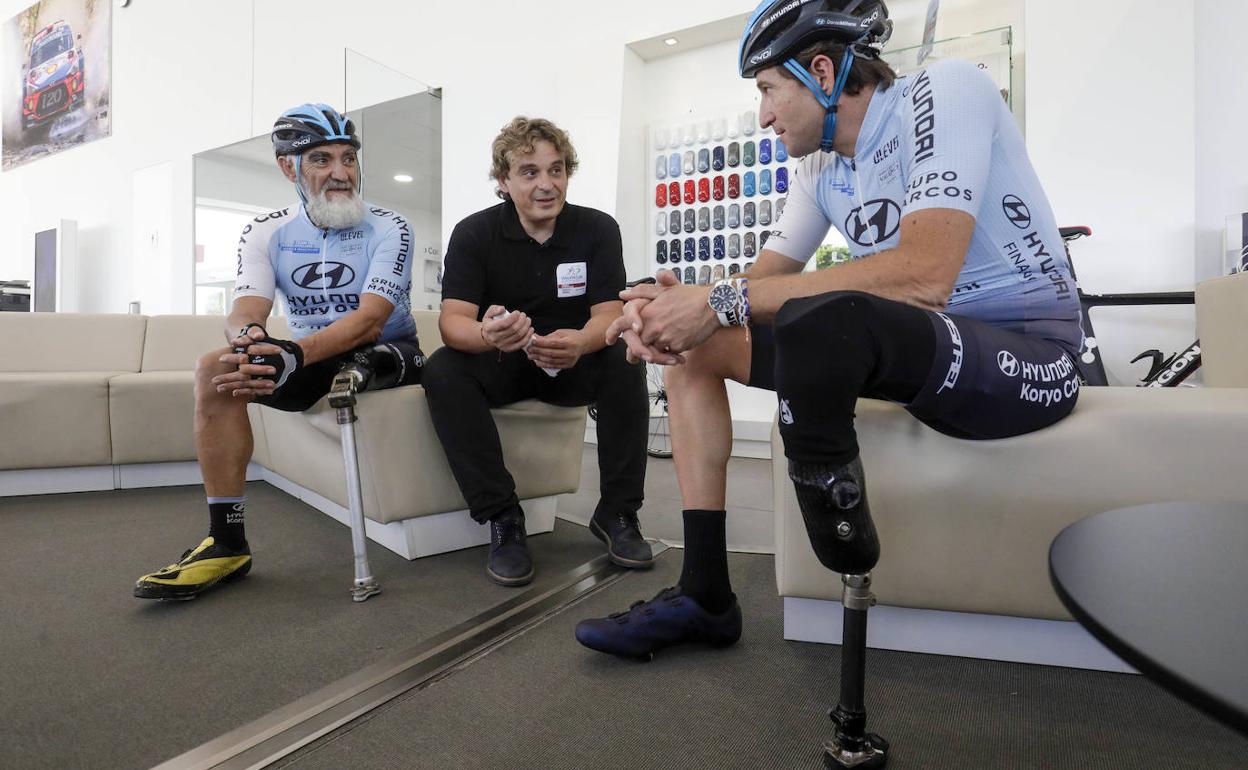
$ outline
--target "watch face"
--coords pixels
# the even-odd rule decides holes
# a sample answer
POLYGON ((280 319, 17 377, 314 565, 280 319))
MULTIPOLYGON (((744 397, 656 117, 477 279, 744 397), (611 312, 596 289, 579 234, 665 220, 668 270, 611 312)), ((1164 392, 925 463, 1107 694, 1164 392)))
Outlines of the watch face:
POLYGON ((712 152, 712 169, 716 171, 721 171, 725 166, 725 149, 723 145, 717 145, 712 152))
MULTIPOLYGON (((731 286, 724 284, 714 286, 711 291, 708 299, 708 303, 712 310, 718 313, 727 313, 735 310, 737 302, 737 293, 731 286)), ((722 264, 715 267, 722 269, 722 264)))
POLYGON ((698 151, 697 160, 697 171, 700 173, 707 173, 710 169, 710 153, 707 148, 703 148, 698 151))
POLYGON ((771 160, 771 151, 772 145, 771 140, 767 138, 762 138, 758 144, 758 162, 761 164, 768 164, 771 160))
POLYGON ((712 181, 712 196, 714 200, 723 200, 725 196, 725 185, 723 175, 716 175, 712 181))

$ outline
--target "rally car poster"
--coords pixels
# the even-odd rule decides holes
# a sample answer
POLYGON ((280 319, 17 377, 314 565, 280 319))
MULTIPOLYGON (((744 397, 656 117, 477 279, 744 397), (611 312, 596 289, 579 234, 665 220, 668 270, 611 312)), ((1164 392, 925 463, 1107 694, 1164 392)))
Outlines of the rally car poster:
POLYGON ((0 64, 0 123, 2 127, 2 170, 7 170, 39 158, 111 135, 111 4, 110 0, 41 0, 5 22, 1 31, 3 60, 0 64))

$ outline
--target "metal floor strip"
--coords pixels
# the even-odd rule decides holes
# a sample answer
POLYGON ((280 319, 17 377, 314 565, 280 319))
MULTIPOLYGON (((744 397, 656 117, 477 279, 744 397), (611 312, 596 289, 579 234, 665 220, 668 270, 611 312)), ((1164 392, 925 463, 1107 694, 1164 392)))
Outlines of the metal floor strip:
MULTIPOLYGON (((242 770, 265 767, 350 721, 439 676, 488 647, 501 642, 583 596, 611 584, 630 570, 613 565, 605 554, 550 581, 546 581, 513 598, 408 649, 385 658, 243 726, 158 765, 153 770, 242 770)), ((654 543, 655 557, 667 550, 667 545, 654 543)))

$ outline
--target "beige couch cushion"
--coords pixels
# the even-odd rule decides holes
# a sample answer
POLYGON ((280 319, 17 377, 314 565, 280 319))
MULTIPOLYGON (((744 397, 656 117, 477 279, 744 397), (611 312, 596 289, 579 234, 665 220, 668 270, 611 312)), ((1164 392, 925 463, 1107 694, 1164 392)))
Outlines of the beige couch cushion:
POLYGON ((1197 310, 1197 324, 1202 351, 1202 371, 1205 384, 1212 387, 1248 387, 1248 272, 1201 282, 1196 288, 1197 310))
MULTIPOLYGON (((361 394, 357 413, 359 417, 356 432, 365 516, 382 523, 466 508, 430 419, 423 390, 419 385, 361 394)), ((576 491, 579 481, 586 410, 552 406, 531 400, 494 410, 506 463, 515 481, 521 499, 576 491)), ((347 503, 340 434, 333 411, 323 399, 306 413, 287 413, 265 408, 261 412, 270 455, 269 469, 346 507, 347 503)))
POLYGON ((0 470, 106 465, 111 463, 108 379, 119 372, 66 372, 34 373, 0 373, 0 464, 0 470))
POLYGON ((139 371, 143 348, 146 317, 138 315, 48 313, 0 313, 0 372, 80 372, 139 371))
POLYGON ((193 371, 200 356, 210 351, 227 347, 224 332, 225 319, 219 316, 165 315, 148 318, 142 361, 142 372, 193 371))
MULTIPOLYGON (((1066 526, 1092 514, 1131 505, 1167 501, 1232 501, 1245 499, 1243 460, 1248 434, 1248 389, 1158 389, 1107 387, 1084 389, 1074 413, 1059 424, 1025 436, 991 441, 967 441, 945 437, 918 422, 897 405, 860 399, 857 423, 870 505, 882 544, 882 558, 874 573, 874 590, 881 605, 1065 619, 1069 617, 1052 591, 1046 570, 1049 543, 1066 526)), ((784 464, 777 430, 772 434, 775 463, 777 578, 781 595, 828 599, 840 598, 839 577, 821 566, 812 552, 784 464)))

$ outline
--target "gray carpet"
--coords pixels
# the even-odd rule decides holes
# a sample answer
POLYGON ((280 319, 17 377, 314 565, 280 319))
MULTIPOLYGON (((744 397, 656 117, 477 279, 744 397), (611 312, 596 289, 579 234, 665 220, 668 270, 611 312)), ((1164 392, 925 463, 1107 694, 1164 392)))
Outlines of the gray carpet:
MULTIPOLYGON (((384 592, 360 604, 349 600, 352 565, 349 529, 262 482, 248 485, 248 533, 256 563, 250 576, 185 603, 143 601, 130 596, 135 578, 175 560, 204 535, 208 518, 200 486, 0 499, 0 584, 0 661, 0 768, 148 768, 310 693, 382 657, 411 646, 516 595, 516 590, 491 585, 484 574, 484 547, 409 562, 370 542, 368 557, 384 592)), ((540 581, 600 556, 603 547, 584 528, 560 522, 554 533, 530 539, 540 581)))
MULTIPOLYGON (((614 659, 579 647, 571 634, 578 619, 624 609, 632 599, 648 597, 678 577, 681 553, 666 553, 652 573, 633 573, 428 688, 405 695, 278 763, 293 770, 399 768, 819 768, 821 742, 832 733, 825 709, 835 700, 839 647, 782 641, 781 604, 774 591, 773 559, 765 556, 732 555, 730 563, 747 622, 743 640, 730 650, 674 649, 646 664, 614 659)), ((872 650, 868 655, 868 725, 892 742, 889 768, 1248 768, 1248 742, 1136 676, 872 650)))

